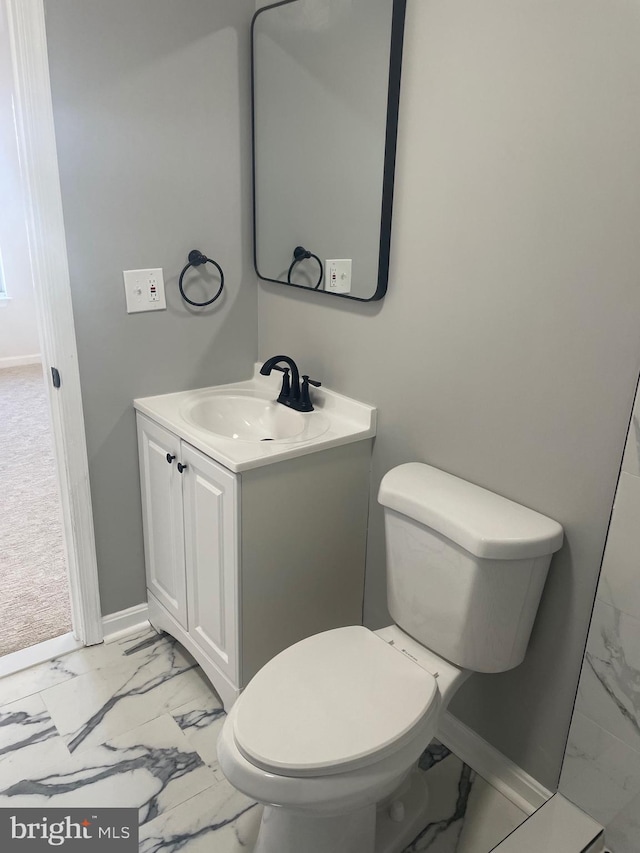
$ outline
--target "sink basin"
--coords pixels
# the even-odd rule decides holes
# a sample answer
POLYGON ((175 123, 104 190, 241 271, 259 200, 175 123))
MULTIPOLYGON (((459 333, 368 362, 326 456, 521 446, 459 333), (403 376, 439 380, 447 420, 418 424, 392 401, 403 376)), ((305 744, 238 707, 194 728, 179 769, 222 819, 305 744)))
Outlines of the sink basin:
POLYGON ((191 446, 235 473, 287 460, 373 437, 376 429, 376 410, 372 407, 341 395, 324 387, 313 388, 312 395, 315 411, 308 413, 297 412, 276 402, 283 379, 275 375, 265 376, 260 373, 261 364, 255 364, 252 378, 227 384, 138 399, 133 402, 139 415, 149 418, 191 446))
POLYGON ((270 399, 245 393, 240 394, 220 393, 210 391, 203 394, 186 406, 181 413, 185 420, 198 428, 228 439, 251 442, 270 441, 304 441, 319 435, 328 428, 328 421, 319 412, 305 413, 296 412, 270 399))

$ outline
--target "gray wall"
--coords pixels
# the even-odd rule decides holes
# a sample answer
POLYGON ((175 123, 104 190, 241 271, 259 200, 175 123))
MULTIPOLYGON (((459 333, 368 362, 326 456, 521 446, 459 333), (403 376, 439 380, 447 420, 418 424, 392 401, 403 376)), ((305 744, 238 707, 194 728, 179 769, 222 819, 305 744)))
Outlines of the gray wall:
MULTIPOLYGON (((384 302, 362 306, 277 285, 261 284, 259 303, 260 356, 288 352, 312 375, 337 390, 379 406, 380 419, 374 454, 374 495, 381 475, 393 465, 421 459, 552 516, 566 527, 566 546, 554 561, 526 663, 512 673, 472 678, 454 701, 454 713, 549 788, 557 784, 612 501, 640 364, 640 263, 638 175, 640 171, 640 17, 621 0, 564 0, 554 3, 507 0, 438 2, 409 0, 390 284, 384 302)), ((367 624, 376 628, 387 621, 381 512, 375 507, 371 519, 365 611, 367 624)))
POLYGON ((47 30, 59 158, 85 416, 103 613, 114 612, 145 600, 143 554, 133 398, 219 383, 249 375, 256 355, 256 294, 251 262, 249 156, 249 23, 254 3, 244 0, 46 0, 47 30), (220 261, 227 275, 226 296, 209 310, 192 313, 177 295, 177 276, 194 246, 220 261), (122 270, 162 266, 165 275, 168 311, 155 314, 126 315, 122 270))

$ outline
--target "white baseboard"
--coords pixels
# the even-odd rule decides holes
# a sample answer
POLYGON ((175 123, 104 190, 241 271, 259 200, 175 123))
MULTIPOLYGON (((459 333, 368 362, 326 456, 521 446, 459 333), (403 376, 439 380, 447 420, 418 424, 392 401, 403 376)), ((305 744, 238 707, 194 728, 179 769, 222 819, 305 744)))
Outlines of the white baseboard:
POLYGON ((121 637, 132 632, 138 628, 143 629, 148 626, 148 604, 145 602, 135 606, 103 617, 102 622, 105 642, 112 642, 117 640, 121 637))
POLYGON ((531 776, 452 715, 447 711, 440 723, 437 736, 451 751, 518 807, 529 815, 538 809, 551 797, 552 793, 531 776))
POLYGON ((41 364, 41 356, 38 354, 33 354, 29 355, 9 357, 0 358, 0 369, 37 364, 41 364))

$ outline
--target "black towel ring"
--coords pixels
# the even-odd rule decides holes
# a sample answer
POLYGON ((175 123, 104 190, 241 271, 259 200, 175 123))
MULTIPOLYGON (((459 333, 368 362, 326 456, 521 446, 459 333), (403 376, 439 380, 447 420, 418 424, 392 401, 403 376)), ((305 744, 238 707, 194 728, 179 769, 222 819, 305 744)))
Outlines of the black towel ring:
POLYGON ((323 264, 319 257, 301 246, 295 248, 293 255, 293 261, 289 268, 287 276, 287 282, 292 285, 291 275, 295 266, 303 260, 312 258, 316 260, 320 269, 320 274, 318 282, 313 289, 318 290, 323 281, 324 273, 324 269, 323 264))
POLYGON ((188 260, 188 264, 185 266, 180 275, 178 285, 181 296, 189 304, 196 307, 204 307, 210 305, 218 299, 222 292, 224 285, 224 273, 220 265, 215 261, 205 256, 198 250, 189 251, 188 260), (207 301, 203 302, 196 302, 187 297, 184 291, 183 284, 183 280, 186 273, 190 268, 200 266, 210 262, 216 267, 220 275, 220 283, 219 288, 215 295, 207 301))

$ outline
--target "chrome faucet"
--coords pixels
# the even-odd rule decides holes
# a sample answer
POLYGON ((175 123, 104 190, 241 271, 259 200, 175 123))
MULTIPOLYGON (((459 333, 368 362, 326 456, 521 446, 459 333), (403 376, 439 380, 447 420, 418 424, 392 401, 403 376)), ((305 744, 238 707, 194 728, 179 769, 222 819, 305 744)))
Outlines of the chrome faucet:
POLYGON ((260 370, 261 375, 270 375, 273 369, 284 373, 282 387, 277 402, 300 412, 310 412, 314 410, 310 397, 309 385, 320 387, 322 383, 310 379, 308 375, 303 375, 301 385, 298 367, 293 359, 284 355, 277 355, 265 361, 260 370), (280 366, 280 362, 284 362, 289 366, 285 367, 280 366))

